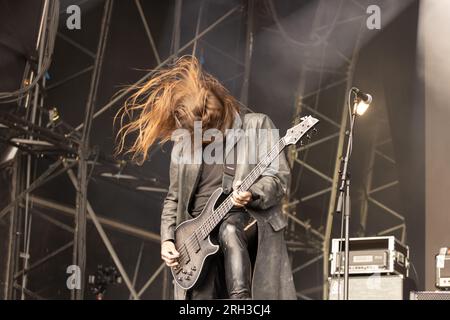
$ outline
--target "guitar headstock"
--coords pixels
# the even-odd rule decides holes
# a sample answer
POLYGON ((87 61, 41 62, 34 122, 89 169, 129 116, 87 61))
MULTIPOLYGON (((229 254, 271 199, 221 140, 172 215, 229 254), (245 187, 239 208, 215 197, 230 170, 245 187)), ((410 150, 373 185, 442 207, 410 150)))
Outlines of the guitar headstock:
POLYGON ((311 116, 306 116, 301 118, 301 122, 293 127, 289 129, 288 129, 286 134, 283 138, 286 145, 295 144, 306 134, 313 129, 315 125, 319 122, 319 120, 311 116))

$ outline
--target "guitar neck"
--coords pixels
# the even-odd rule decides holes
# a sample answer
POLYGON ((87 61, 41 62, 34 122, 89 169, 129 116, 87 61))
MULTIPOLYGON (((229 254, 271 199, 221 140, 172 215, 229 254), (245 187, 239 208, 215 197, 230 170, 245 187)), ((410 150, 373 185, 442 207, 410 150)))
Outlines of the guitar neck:
MULTIPOLYGON (((247 191, 262 174, 266 168, 270 165, 286 146, 283 137, 271 148, 271 150, 252 170, 241 183, 237 190, 238 192, 242 192, 247 191)), ((210 233, 214 229, 230 210, 234 206, 231 193, 214 211, 209 217, 197 231, 201 238, 206 238, 210 233)))

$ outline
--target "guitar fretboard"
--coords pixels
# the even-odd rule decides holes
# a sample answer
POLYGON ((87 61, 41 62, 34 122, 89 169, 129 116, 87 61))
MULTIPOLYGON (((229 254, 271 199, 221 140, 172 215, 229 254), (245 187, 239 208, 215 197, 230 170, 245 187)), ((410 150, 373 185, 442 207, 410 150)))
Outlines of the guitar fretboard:
MULTIPOLYGON (((252 170, 246 177, 241 184, 237 189, 238 192, 243 192, 248 190, 253 184, 262 174, 264 171, 273 161, 280 153, 284 149, 286 145, 283 138, 282 138, 273 146, 271 150, 252 170)), ((202 225, 198 228, 196 232, 199 238, 203 239, 206 238, 225 216, 230 210, 234 205, 232 199, 232 195, 230 194, 214 211, 202 225)))

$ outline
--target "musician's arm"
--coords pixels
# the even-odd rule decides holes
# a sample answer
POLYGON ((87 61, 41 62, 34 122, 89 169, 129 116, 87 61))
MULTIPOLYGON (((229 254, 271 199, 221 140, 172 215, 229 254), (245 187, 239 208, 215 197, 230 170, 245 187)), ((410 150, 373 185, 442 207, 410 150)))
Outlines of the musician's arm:
POLYGON ((178 164, 172 159, 170 163, 170 171, 169 169, 170 183, 168 191, 165 199, 161 216, 161 229, 160 227, 161 243, 168 240, 174 241, 174 234, 176 222, 176 218, 178 202, 178 191, 179 185, 178 168, 178 164))
MULTIPOLYGON (((263 210, 271 207, 279 203, 282 199, 286 192, 290 182, 290 169, 283 151, 278 158, 278 165, 275 163, 267 168, 261 177, 249 189, 252 195, 252 201, 246 205, 250 208, 263 210)), ((266 141, 259 139, 259 148, 269 151, 272 146, 277 143, 280 137, 272 131, 268 131, 273 133, 267 135, 267 143, 267 148, 264 148, 260 145, 266 141)), ((265 116, 264 117, 261 124, 261 129, 275 129, 275 126, 269 117, 265 116)))

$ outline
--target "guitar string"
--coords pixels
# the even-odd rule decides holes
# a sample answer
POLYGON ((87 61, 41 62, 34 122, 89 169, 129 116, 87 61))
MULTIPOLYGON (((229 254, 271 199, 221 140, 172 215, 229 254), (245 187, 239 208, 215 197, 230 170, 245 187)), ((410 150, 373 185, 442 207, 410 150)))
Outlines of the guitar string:
MULTIPOLYGON (((212 215, 208 217, 194 233, 190 236, 188 238, 183 245, 185 253, 189 256, 189 252, 195 244, 194 240, 198 240, 197 236, 199 231, 201 236, 203 240, 216 226, 220 222, 223 217, 231 208, 224 209, 231 199, 231 193, 222 203, 216 210, 214 210, 212 215)), ((256 172, 260 170, 263 170, 268 167, 279 153, 284 149, 286 145, 283 136, 272 148, 272 149, 260 163, 256 166, 252 170, 249 175, 245 178, 241 185, 238 189, 238 191, 245 191, 255 182, 251 180, 253 180, 260 176, 262 172, 256 172), (250 180, 251 182, 247 187, 246 185, 250 180), (254 175, 257 173, 256 178, 254 175), (267 161, 267 159, 271 159, 267 161)), ((302 134, 303 135, 313 127, 308 125, 307 128, 302 134)), ((184 261, 186 256, 182 256, 179 261, 184 261)))
MULTIPOLYGON (((194 249, 195 241, 199 230, 201 238, 204 239, 212 230, 222 218, 222 215, 226 215, 226 213, 230 210, 232 206, 224 210, 231 200, 231 193, 216 210, 214 210, 213 214, 206 219, 201 225, 184 243, 182 247, 188 256, 190 249, 194 249), (208 228, 211 229, 208 232, 208 228)), ((256 166, 252 170, 249 174, 244 180, 241 185, 237 190, 241 192, 244 191, 250 187, 253 183, 253 179, 257 178, 262 172, 258 171, 263 170, 269 166, 273 161, 278 154, 282 151, 285 146, 284 139, 282 138, 273 146, 271 150, 261 162, 256 166), (252 183, 248 182, 252 181, 252 183)), ((185 255, 181 256, 181 251, 180 256, 179 263, 184 261, 186 257, 185 255)))
MULTIPOLYGON (((207 227, 212 228, 212 224, 217 220, 221 220, 217 217, 227 213, 232 206, 224 211, 225 206, 230 204, 231 196, 228 196, 220 206, 215 210, 211 216, 206 219, 198 229, 199 231, 194 232, 185 242, 182 247, 187 254, 189 254, 189 250, 192 249, 195 244, 195 236, 200 235, 202 239, 209 234, 207 227)), ((183 255, 182 259, 179 261, 184 262, 186 257, 183 255)), ((242 186, 248 184, 243 182, 242 186)), ((249 175, 256 172, 252 171, 249 175)), ((261 168, 259 166, 258 170, 261 168)), ((181 256, 181 251, 180 254, 181 256)))
MULTIPOLYGON (((180 254, 179 263, 185 262, 185 258, 189 257, 189 250, 193 249, 194 241, 197 236, 199 229, 203 240, 221 220, 226 213, 231 209, 231 207, 222 212, 226 205, 231 199, 231 193, 221 204, 217 209, 213 211, 212 215, 208 217, 196 231, 187 239, 179 250, 180 254), (206 229, 207 227, 211 228, 211 230, 206 229), (186 254, 186 255, 182 253, 183 250, 186 254), (202 231, 206 230, 206 233, 202 231)), ((260 176, 263 173, 259 171, 255 178, 253 175, 258 171, 266 169, 281 152, 286 146, 283 136, 273 147, 263 160, 258 163, 244 180, 237 190, 240 192, 245 191, 255 182, 253 180, 260 176), (271 159, 266 163, 266 159, 274 157, 271 159), (247 187, 246 185, 251 181, 251 182, 247 187), (271 154, 276 152, 276 155, 271 154)), ((308 125, 306 129, 302 134, 302 136, 313 127, 308 125)))
MULTIPOLYGON (((277 155, 281 152, 285 145, 283 139, 280 139, 277 144, 274 145, 271 150, 267 155, 250 173, 244 180, 241 185, 238 189, 239 192, 245 191, 253 184, 257 177, 259 177, 264 170, 270 165, 277 155)), ((206 230, 206 235, 213 231, 206 228, 214 228, 216 225, 221 219, 222 212, 219 211, 219 215, 212 215, 208 217, 199 229, 205 228, 206 230), (215 220, 220 219, 219 221, 215 220)), ((224 207, 226 212, 222 213, 225 214, 232 208, 226 208, 227 205, 229 205, 229 201, 231 201, 231 194, 216 210, 222 210, 223 212, 224 207)))
MULTIPOLYGON (((284 139, 282 138, 275 144, 270 152, 266 156, 250 173, 244 180, 240 187, 237 189, 240 191, 244 191, 252 185, 254 181, 251 181, 256 177, 257 178, 262 172, 258 171, 263 170, 269 166, 278 154, 282 151, 285 146, 284 139)), ((200 230, 200 236, 204 239, 212 230, 222 218, 222 215, 226 215, 226 213, 232 208, 226 208, 227 203, 229 205, 231 198, 230 194, 224 201, 216 210, 214 210, 213 214, 207 218, 197 230, 200 230), (209 232, 207 228, 210 228, 209 232)), ((195 248, 192 246, 196 245, 195 241, 199 231, 195 231, 185 242, 182 247, 186 254, 181 255, 181 251, 179 262, 183 263, 189 254, 189 251, 195 248)))
MULTIPOLYGON (((228 208, 225 207, 230 205, 231 195, 224 200, 224 201, 214 212, 211 216, 206 219, 198 229, 199 231, 195 231, 185 242, 182 247, 184 253, 180 252, 180 256, 179 263, 183 263, 189 255, 190 248, 191 250, 195 244, 195 236, 196 238, 199 232, 202 239, 210 233, 206 228, 213 229, 218 222, 216 220, 220 221, 222 214, 224 215, 231 209, 232 205, 228 208)), ((259 176, 261 172, 260 171, 268 166, 273 160, 265 161, 268 158, 273 158, 281 152, 283 146, 282 139, 271 149, 273 150, 266 155, 266 159, 263 159, 250 173, 238 189, 242 189, 240 191, 247 189, 253 183, 249 183, 254 178, 256 174, 259 176), (272 154, 278 150, 277 154, 274 155, 272 154)))

